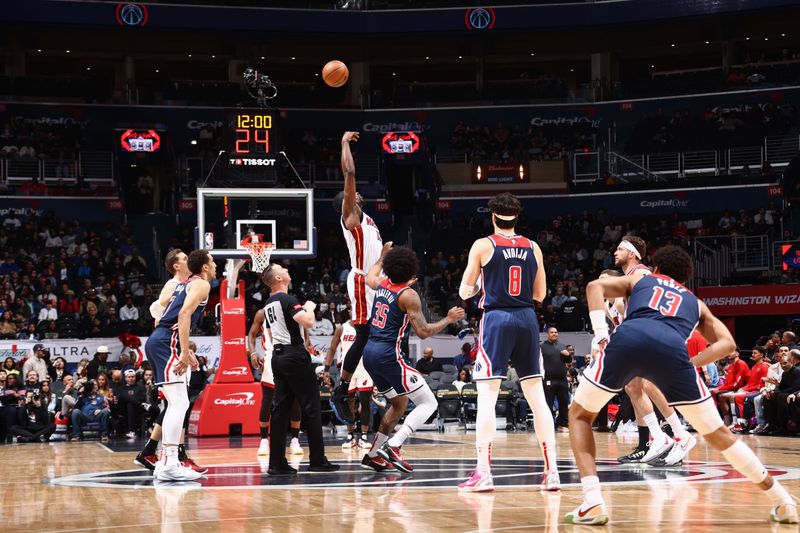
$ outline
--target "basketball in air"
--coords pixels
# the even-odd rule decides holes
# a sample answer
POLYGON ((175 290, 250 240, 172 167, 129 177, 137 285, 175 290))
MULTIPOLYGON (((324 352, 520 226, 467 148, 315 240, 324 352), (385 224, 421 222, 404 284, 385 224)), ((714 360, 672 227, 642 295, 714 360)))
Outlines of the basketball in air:
POLYGON ((347 81, 349 77, 349 71, 346 65, 342 62, 338 60, 332 60, 325 64, 322 70, 322 76, 324 81, 328 86, 336 88, 343 86, 347 81))

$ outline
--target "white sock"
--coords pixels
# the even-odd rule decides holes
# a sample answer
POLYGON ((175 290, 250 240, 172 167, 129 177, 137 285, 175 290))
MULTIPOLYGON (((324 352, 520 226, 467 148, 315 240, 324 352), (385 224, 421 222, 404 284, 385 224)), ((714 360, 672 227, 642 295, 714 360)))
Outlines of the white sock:
POLYGON ((401 446, 406 439, 411 435, 413 431, 411 427, 407 424, 403 424, 400 429, 396 431, 396 432, 392 437, 388 439, 388 445, 392 447, 397 447, 401 446))
POLYGON ((651 439, 657 441, 663 438, 664 434, 660 427, 656 414, 653 412, 644 416, 643 420, 648 427, 650 434, 651 439))
POLYGON ((491 447, 496 431, 496 421, 495 408, 500 388, 500 379, 478 381, 476 385, 478 393, 476 423, 477 471, 482 474, 490 474, 491 447))
POLYGON ((591 507, 604 503, 601 492, 599 478, 598 476, 587 476, 581 478, 581 484, 585 503, 587 507, 591 507))
POLYGON ((773 486, 765 491, 765 492, 775 506, 780 505, 794 505, 796 504, 784 487, 776 480, 774 480, 773 486))
POLYGON ((476 443, 477 459, 477 467, 476 469, 478 473, 483 475, 491 473, 490 465, 491 461, 491 456, 492 442, 487 443, 476 443))
POLYGON ((534 415, 534 429, 541 448, 545 465, 545 471, 550 472, 557 471, 557 453, 553 418, 545 398, 543 384, 541 378, 531 378, 520 382, 523 393, 534 415))
POLYGON ((368 453, 368 457, 377 457, 377 450, 385 443, 389 440, 388 436, 380 432, 376 432, 375 438, 371 447, 368 453))
POLYGON ((673 432, 674 436, 684 442, 689 436, 688 432, 684 428, 676 411, 674 411, 672 415, 666 418, 666 420, 670 426, 673 432))
POLYGON ((164 466, 166 467, 178 465, 180 464, 178 458, 178 445, 164 445, 163 448, 163 456, 164 466))

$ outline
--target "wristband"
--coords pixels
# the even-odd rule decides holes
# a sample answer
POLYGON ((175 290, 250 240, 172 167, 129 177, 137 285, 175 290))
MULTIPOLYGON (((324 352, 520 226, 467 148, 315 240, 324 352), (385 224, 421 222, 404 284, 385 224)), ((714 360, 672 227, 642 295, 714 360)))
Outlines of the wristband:
POLYGON ((591 323, 593 331, 597 337, 602 333, 606 337, 608 334, 608 326, 606 320, 606 313, 602 310, 595 310, 589 312, 589 316, 591 323))
POLYGON ((478 284, 471 286, 466 284, 462 282, 459 289, 459 296, 464 300, 471 298, 479 292, 480 288, 478 284))

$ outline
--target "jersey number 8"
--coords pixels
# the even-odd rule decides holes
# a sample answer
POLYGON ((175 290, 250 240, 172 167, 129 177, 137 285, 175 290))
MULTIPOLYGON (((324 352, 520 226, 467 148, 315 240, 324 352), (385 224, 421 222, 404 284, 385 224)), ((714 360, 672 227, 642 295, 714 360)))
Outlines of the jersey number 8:
POLYGON ((655 286, 653 289, 653 295, 648 305, 652 309, 656 310, 666 317, 674 317, 678 311, 682 301, 682 296, 674 292, 668 291, 661 287, 655 286))
POLYGON ((510 266, 509 269, 509 284, 508 291, 510 296, 519 296, 521 292, 521 288, 522 270, 521 266, 510 266))

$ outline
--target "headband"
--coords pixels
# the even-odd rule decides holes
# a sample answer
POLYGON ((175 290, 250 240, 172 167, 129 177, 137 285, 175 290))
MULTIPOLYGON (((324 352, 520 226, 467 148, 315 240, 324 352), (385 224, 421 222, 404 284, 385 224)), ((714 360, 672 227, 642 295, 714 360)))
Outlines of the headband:
POLYGON ((620 246, 624 248, 633 254, 634 254, 636 258, 640 260, 642 259, 641 255, 634 245, 627 240, 623 240, 620 242, 620 246))
POLYGON ((497 218, 501 220, 508 221, 512 221, 516 219, 518 215, 511 216, 507 215, 503 215, 495 213, 492 214, 497 218))

